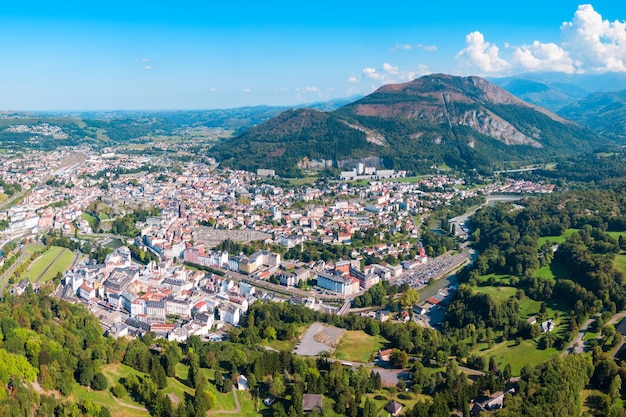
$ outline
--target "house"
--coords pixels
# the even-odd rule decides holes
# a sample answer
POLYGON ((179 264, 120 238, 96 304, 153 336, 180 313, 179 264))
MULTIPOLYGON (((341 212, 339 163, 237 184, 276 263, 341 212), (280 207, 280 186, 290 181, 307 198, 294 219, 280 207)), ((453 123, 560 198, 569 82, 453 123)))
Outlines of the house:
POLYGON ((378 353, 378 357, 379 361, 388 362, 390 359, 392 353, 392 349, 386 349, 384 350, 379 350, 378 353))
POLYGON ((322 412, 322 400, 323 396, 320 394, 304 394, 302 401, 302 412, 311 412, 316 408, 318 412, 322 412))
POLYGON ((24 279, 16 286, 11 290, 11 293, 18 296, 21 296, 24 292, 29 284, 30 283, 28 279, 24 279))
POLYGON ((376 314, 379 321, 381 321, 381 323, 383 323, 389 320, 390 316, 390 312, 387 310, 378 310, 376 314))
POLYGON ((271 395, 269 395, 263 399, 263 403, 268 407, 272 405, 275 401, 275 398, 271 395))
POLYGON ((247 379, 244 375, 240 375, 237 381, 237 389, 240 390, 248 390, 249 388, 248 380, 247 379))
POLYGON ((384 410, 388 412, 390 415, 395 417, 399 415, 401 413, 403 406, 399 403, 394 400, 391 400, 384 408, 384 410))
POLYGON ((550 319, 546 321, 541 323, 540 328, 541 326, 541 332, 550 332, 554 330, 555 326, 554 320, 550 319))
POLYGON ((617 332, 618 332, 623 335, 626 335, 626 319, 625 317, 616 328, 617 332))
POLYGON ((491 397, 485 398, 484 396, 482 400, 474 400, 472 406, 470 410, 470 415, 474 417, 478 417, 481 412, 498 410, 504 406, 504 399, 506 394, 515 394, 515 388, 511 388, 505 392, 501 391, 494 393, 491 397))

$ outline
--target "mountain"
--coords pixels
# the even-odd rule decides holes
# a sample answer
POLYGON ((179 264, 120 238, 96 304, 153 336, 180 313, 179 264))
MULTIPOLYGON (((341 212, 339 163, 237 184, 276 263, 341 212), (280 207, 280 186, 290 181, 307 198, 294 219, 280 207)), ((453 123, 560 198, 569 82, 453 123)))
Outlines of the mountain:
POLYGON ((626 88, 626 74, 620 73, 588 74, 568 74, 552 72, 545 73, 531 73, 501 78, 489 78, 490 81, 526 101, 546 108, 555 111, 567 106, 593 93, 600 91, 614 91, 626 88))
POLYGON ((601 92, 592 94, 560 110, 559 114, 591 129, 608 138, 623 142, 626 138, 626 90, 615 92, 601 92))
POLYGON ((589 149, 603 141, 598 135, 538 106, 525 102, 487 80, 477 77, 457 77, 437 73, 407 83, 385 85, 371 94, 332 112, 325 113, 309 109, 289 110, 239 136, 219 142, 210 151, 225 166, 244 169, 270 168, 285 176, 298 175, 305 169, 351 166, 357 160, 369 158, 368 163, 398 169, 427 172, 433 164, 446 164, 462 170, 476 170, 488 172, 494 168, 506 166, 506 162, 535 161, 589 149))

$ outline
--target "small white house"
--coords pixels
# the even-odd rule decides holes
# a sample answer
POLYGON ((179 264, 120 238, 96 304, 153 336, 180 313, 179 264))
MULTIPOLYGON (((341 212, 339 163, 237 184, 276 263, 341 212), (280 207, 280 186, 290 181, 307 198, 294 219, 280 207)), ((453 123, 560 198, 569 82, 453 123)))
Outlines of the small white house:
POLYGON ((248 390, 249 388, 248 382, 247 378, 243 375, 240 375, 237 382, 237 389, 240 390, 248 390))

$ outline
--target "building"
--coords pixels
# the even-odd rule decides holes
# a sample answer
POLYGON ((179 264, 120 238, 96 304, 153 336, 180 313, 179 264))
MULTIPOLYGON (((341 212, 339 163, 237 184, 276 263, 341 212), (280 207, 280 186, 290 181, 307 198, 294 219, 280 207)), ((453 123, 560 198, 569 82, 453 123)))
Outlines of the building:
POLYGON ((322 404, 323 396, 320 394, 303 394, 302 405, 302 411, 306 413, 314 410, 314 409, 321 413, 322 409, 322 404))
POLYGON ((128 287, 138 276, 138 270, 134 270, 130 268, 126 267, 127 268, 115 268, 111 273, 104 283, 104 287, 106 292, 120 294, 125 291, 128 287))
POLYGON ((244 375, 240 375, 237 381, 237 389, 240 390, 248 390, 249 388, 248 380, 244 375))
POLYGON ((308 280, 310 273, 309 269, 303 268, 299 268, 292 272, 283 271, 277 276, 280 281, 281 285, 290 286, 297 286, 300 281, 304 280, 304 281, 308 280))
POLYGON ((351 295, 359 292, 360 285, 358 279, 349 276, 337 275, 324 272, 319 272, 317 278, 317 285, 322 288, 345 295, 351 295))
POLYGON ((402 411, 403 405, 394 400, 392 400, 385 406, 384 410, 390 414, 390 415, 395 417, 399 415, 400 415, 401 411, 402 411))

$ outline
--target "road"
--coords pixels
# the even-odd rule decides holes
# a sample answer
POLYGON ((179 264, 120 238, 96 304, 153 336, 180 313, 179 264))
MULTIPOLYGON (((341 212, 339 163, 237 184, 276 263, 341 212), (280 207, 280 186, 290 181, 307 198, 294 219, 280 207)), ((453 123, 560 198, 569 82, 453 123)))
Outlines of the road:
POLYGON ((29 255, 22 249, 20 251, 20 255, 17 259, 0 277, 0 297, 9 284, 9 278, 14 271, 29 255))
POLYGON ((581 327, 578 333, 574 339, 563 352, 562 354, 565 355, 569 353, 582 353, 584 349, 584 343, 583 339, 588 327, 596 320, 592 318, 587 320, 581 327))
MULTIPOLYGON (((581 353, 584 351, 585 343, 583 340, 584 336, 587 331, 589 326, 597 319, 591 318, 586 321, 581 327, 578 333, 574 339, 562 353, 564 355, 571 353, 581 353)), ((606 325, 612 325, 617 323, 626 317, 626 310, 621 312, 617 313, 608 321, 607 321, 606 325)), ((624 336, 621 336, 620 342, 611 352, 611 356, 615 357, 620 350, 624 343, 624 336)))

